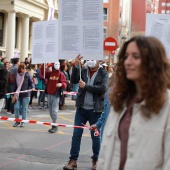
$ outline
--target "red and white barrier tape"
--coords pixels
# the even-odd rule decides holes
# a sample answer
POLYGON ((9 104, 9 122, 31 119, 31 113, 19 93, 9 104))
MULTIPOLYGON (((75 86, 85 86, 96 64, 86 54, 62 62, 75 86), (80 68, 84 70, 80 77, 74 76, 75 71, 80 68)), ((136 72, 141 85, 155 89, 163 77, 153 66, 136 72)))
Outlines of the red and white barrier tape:
POLYGON ((76 92, 72 92, 64 91, 63 94, 70 95, 76 95, 78 93, 76 92))
MULTIPOLYGON (((33 91, 32 89, 28 90, 16 92, 8 93, 5 94, 8 95, 18 93, 23 93, 33 91)), ((76 92, 72 92, 64 91, 63 94, 70 95, 76 95, 78 93, 76 92)), ((45 91, 43 90, 33 90, 36 91, 45 91)))
MULTIPOLYGON (((17 118, 12 118, 1 116, 0 115, 0 119, 3 120, 11 121, 20 122, 28 123, 33 124, 48 125, 58 126, 62 127, 77 128, 86 129, 90 129, 90 127, 86 125, 81 126, 69 125, 65 124, 61 124, 46 122, 42 122, 34 120, 24 120, 17 118)), ((99 136, 100 134, 98 130, 95 130, 94 135, 95 136, 99 136)))
MULTIPOLYGON (((23 93, 33 91, 32 89, 29 90, 21 91, 9 93, 6 93, 6 95, 8 95, 18 93, 23 93)), ((43 90, 33 90, 36 91, 45 91, 43 90)))

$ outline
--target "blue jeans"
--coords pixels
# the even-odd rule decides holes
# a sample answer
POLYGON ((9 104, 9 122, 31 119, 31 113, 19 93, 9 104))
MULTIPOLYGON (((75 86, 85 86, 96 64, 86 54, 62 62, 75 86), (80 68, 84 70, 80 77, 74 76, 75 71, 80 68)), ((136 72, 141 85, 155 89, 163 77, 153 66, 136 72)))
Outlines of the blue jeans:
MULTIPOLYGON (((81 108, 79 109, 77 109, 75 116, 74 125, 81 126, 82 126, 82 122, 84 124, 86 124, 88 120, 90 124, 90 125, 95 124, 98 120, 100 116, 100 113, 95 113, 93 109, 89 110, 88 110, 81 108)), ((70 159, 72 159, 77 160, 79 156, 80 149, 81 139, 83 133, 83 129, 78 128, 74 128, 72 139, 72 141, 70 153, 70 159)), ((93 160, 97 160, 98 158, 100 147, 100 136, 94 136, 94 131, 91 131, 92 144, 93 156, 91 157, 93 160)))
POLYGON ((42 105, 40 104, 41 100, 43 103, 43 107, 45 107, 45 92, 41 91, 40 92, 40 93, 38 97, 38 106, 42 105))
POLYGON ((21 112, 23 121, 24 120, 27 118, 27 114, 28 106, 30 99, 30 97, 25 97, 23 98, 19 98, 15 104, 14 103, 14 108, 15 118, 19 118, 20 116, 20 110, 21 112))
MULTIPOLYGON (((79 85, 77 84, 72 84, 72 92, 78 92, 79 85)), ((78 95, 72 95, 72 100, 76 100, 77 96, 78 95)))

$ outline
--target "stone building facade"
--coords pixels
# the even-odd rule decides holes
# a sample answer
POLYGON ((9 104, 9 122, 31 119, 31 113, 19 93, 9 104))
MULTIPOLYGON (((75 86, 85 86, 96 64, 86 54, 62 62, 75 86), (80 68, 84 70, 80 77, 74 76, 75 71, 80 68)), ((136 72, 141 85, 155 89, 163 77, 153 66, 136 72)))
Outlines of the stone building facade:
MULTIPOLYGON (((33 22, 47 20, 48 10, 48 5, 47 0, 0 0, 0 49, 3 53, 3 57, 7 57, 9 59, 13 57, 15 52, 19 52, 21 61, 24 61, 25 58, 31 55, 32 37, 32 26, 33 22)), ((57 10, 58 4, 57 0, 53 0, 54 7, 55 9, 55 13, 54 17, 57 18, 57 10)))

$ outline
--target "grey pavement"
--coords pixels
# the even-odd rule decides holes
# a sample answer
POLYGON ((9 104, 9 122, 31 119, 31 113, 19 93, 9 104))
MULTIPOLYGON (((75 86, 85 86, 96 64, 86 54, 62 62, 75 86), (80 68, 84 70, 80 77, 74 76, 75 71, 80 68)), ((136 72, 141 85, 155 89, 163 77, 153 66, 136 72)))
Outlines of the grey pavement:
MULTIPOLYGON (((69 159, 69 155, 71 143, 73 128, 69 128, 59 127, 59 131, 54 134, 47 133, 50 126, 37 124, 26 124, 24 128, 19 127, 13 128, 14 121, 4 121, 0 120, 0 156, 0 170, 62 170, 64 165, 66 164, 69 159)), ((85 129, 82 137, 80 154, 78 162, 78 166, 77 170, 90 170, 91 168, 92 144, 89 130, 85 129)), ((73 125, 75 112, 75 101, 71 100, 70 95, 66 99, 66 104, 67 110, 60 110, 58 117, 58 123, 62 124, 66 124, 73 125)), ((36 107, 34 109, 29 109, 28 119, 35 120, 42 122, 52 122, 47 109, 39 109, 36 107)), ((0 114, 0 116, 7 116, 12 118, 12 115, 7 115, 4 109, 0 114)), ((36 100, 35 98, 33 102, 35 106, 37 106, 36 100)))

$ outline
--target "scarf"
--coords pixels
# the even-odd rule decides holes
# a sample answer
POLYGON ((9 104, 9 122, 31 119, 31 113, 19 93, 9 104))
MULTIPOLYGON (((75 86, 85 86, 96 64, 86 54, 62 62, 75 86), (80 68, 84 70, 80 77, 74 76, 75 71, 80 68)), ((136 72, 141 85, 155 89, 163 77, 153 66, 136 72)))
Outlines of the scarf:
MULTIPOLYGON (((19 92, 20 91, 24 80, 25 74, 26 73, 17 73, 16 79, 16 83, 18 88, 17 88, 16 92, 19 92)), ((15 93, 14 95, 17 100, 18 100, 19 96, 19 93, 15 93)))

